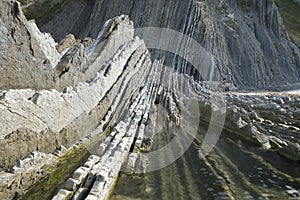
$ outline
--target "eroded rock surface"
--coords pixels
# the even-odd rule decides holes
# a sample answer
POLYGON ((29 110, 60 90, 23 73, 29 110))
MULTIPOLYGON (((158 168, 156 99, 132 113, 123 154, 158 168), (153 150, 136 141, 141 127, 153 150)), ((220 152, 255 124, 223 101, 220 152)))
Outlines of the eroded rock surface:
MULTIPOLYGON (((56 77, 69 86, 64 88, 60 86, 61 91, 56 89, 46 90, 22 89, 10 89, 1 91, 1 143, 3 144, 1 148, 2 170, 9 170, 18 160, 23 159, 31 152, 36 150, 56 154, 55 149, 61 145, 69 147, 78 139, 92 132, 99 124, 102 118, 106 124, 115 116, 111 115, 118 110, 120 110, 119 106, 128 104, 127 100, 136 89, 145 82, 143 77, 148 74, 140 70, 142 66, 150 67, 149 53, 144 44, 139 38, 133 36, 132 25, 127 16, 115 17, 104 31, 104 35, 99 35, 98 39, 93 42, 83 41, 84 44, 78 43, 73 47, 67 45, 69 49, 59 60, 58 64, 53 68, 49 65, 49 71, 56 73, 56 77), (112 37, 119 34, 125 29, 129 30, 127 36, 117 39, 112 37), (126 87, 130 84, 136 87, 126 87)), ((4 187, 8 189, 0 192, 3 198, 13 198, 14 190, 19 198, 30 186, 27 181, 21 182, 15 179, 19 177, 16 171, 12 171, 13 173, 10 177, 10 181, 15 181, 19 183, 17 191, 7 183, 4 187)), ((39 45, 41 52, 47 48, 46 41, 42 41, 39 45)), ((27 167, 20 168, 21 173, 27 173, 27 167)), ((70 183, 66 186, 68 190, 73 187, 75 183, 70 183)), ((53 48, 53 43, 49 42, 47 46, 53 48)), ((18 161, 23 163, 27 162, 26 159, 23 161, 18 161)), ((40 33, 35 33, 37 35, 43 37, 40 33)), ((67 195, 62 191, 61 195, 67 195)))
POLYGON ((53 87, 53 73, 51 69, 52 68, 50 63, 45 61, 48 59, 42 50, 39 43, 38 39, 35 37, 37 33, 32 28, 31 23, 28 22, 23 14, 19 4, 15 1, 4 0, 0 2, 1 12, 0 23, 1 47, 0 56, 1 58, 0 63, 1 67, 0 71, 1 75, 0 89, 21 88, 40 88, 53 87))
MULTIPOLYGON (((38 194, 40 198, 67 199, 107 199, 111 194, 121 169, 129 174, 144 173, 155 165, 144 153, 148 153, 161 141, 156 137, 162 137, 167 141, 179 135, 175 143, 180 145, 179 155, 174 146, 161 158, 166 166, 170 156, 176 159, 197 139, 199 121, 207 126, 210 122, 232 133, 227 137, 238 144, 241 139, 256 147, 261 147, 268 151, 275 151, 281 155, 295 161, 300 161, 300 147, 299 143, 300 117, 299 96, 285 93, 232 92, 224 93, 223 85, 213 81, 227 76, 232 88, 274 88, 278 84, 286 85, 278 89, 291 87, 287 83, 296 83, 299 79, 299 49, 291 42, 285 31, 273 1, 252 1, 242 4, 236 1, 144 1, 123 3, 121 7, 106 8, 110 5, 120 5, 113 1, 67 1, 65 7, 50 21, 43 26, 42 30, 48 30, 58 39, 64 39, 57 45, 50 34, 40 32, 34 21, 27 22, 17 2, 5 0, 0 3, 1 10, 0 29, 1 43, 0 61, 1 67, 0 94, 0 170, 0 199, 21 199, 33 184, 37 183, 49 173, 49 166, 82 144, 88 144, 93 136, 106 131, 107 135, 97 139, 95 146, 89 150, 92 155, 83 164, 75 163, 76 167, 58 188, 49 188, 52 194, 38 194), (201 74, 187 64, 172 58, 183 66, 170 68, 163 63, 171 61, 169 56, 156 59, 160 52, 151 58, 147 43, 140 38, 134 28, 134 24, 127 15, 113 16, 120 13, 120 9, 127 12, 134 21, 136 26, 156 25, 179 30, 199 42, 205 51, 192 52, 197 56, 201 57, 204 65, 208 67, 205 74, 201 74), (224 121, 210 121, 211 115, 224 116, 224 121), (206 78, 209 82, 195 81, 195 74, 206 78), (162 6, 173 8, 160 13, 162 6), (69 21, 74 14, 78 14, 77 20, 69 21), (99 16, 99 10, 108 10, 103 15, 99 16), (93 39, 85 38, 90 35, 93 39)), ((219 174, 221 180, 229 183, 223 187, 230 187, 231 183, 227 175, 210 167, 214 174, 219 174)), ((291 187, 288 194, 297 195, 298 190, 291 187)), ((203 158, 204 163, 211 162, 210 158, 203 158)), ((235 193, 228 190, 226 195, 231 196, 235 193)), ((157 43, 164 42, 157 37, 157 43)), ((297 183, 298 179, 288 178, 297 183)))
MULTIPOLYGON (((300 63, 298 47, 293 44, 285 31, 283 23, 276 6, 273 0, 237 1, 233 0, 199 1, 192 0, 179 2, 175 0, 171 1, 163 0, 141 1, 137 2, 128 0, 120 7, 118 1, 105 0, 101 1, 88 1, 84 3, 78 0, 74 1, 66 1, 65 7, 61 9, 54 18, 42 26, 42 31, 51 32, 56 39, 60 40, 70 33, 74 34, 76 37, 81 38, 88 36, 96 37, 100 28, 109 19, 117 15, 124 14, 129 15, 137 28, 144 27, 165 27, 179 31, 193 38, 199 43, 212 55, 218 69, 215 71, 214 80, 219 80, 224 77, 234 83, 237 87, 245 89, 253 89, 264 88, 273 90, 288 85, 291 87, 297 87, 300 85, 291 85, 299 82, 300 63), (106 9, 108 12, 101 12, 106 9)), ((172 61, 172 57, 167 59, 172 61)))
POLYGON ((299 118, 299 103, 300 99, 299 95, 292 95, 285 93, 258 93, 250 94, 243 94, 229 95, 228 102, 229 106, 228 111, 228 122, 227 126, 231 128, 234 127, 242 132, 242 137, 247 137, 265 148, 275 150, 279 153, 295 160, 300 160, 300 156, 299 133, 300 129, 299 118))

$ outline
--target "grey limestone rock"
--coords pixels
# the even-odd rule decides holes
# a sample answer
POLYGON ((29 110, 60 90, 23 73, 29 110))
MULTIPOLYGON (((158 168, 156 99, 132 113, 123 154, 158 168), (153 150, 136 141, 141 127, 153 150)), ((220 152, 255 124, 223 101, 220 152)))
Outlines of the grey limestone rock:
POLYGON ((76 43, 76 39, 75 39, 74 35, 70 34, 68 35, 56 45, 56 48, 59 53, 61 53, 68 48, 69 48, 73 47, 76 43))
POLYGON ((33 29, 23 14, 20 6, 18 2, 14 1, 3 0, 0 3, 1 10, 0 11, 0 51, 0 74, 1 78, 0 85, 0 89, 25 88, 34 88, 38 89, 43 88, 50 88, 54 86, 53 80, 54 76, 51 64, 46 62, 47 58, 39 44, 33 29))
MULTIPOLYGON (((29 188, 28 183, 39 176, 29 170, 45 161, 50 163, 53 156, 44 153, 62 154, 65 148, 56 149, 62 145, 68 147, 91 132, 100 132, 112 126, 106 138, 101 141, 93 155, 75 171, 53 199, 67 199, 73 194, 75 200, 87 196, 87 199, 103 199, 107 198, 122 166, 128 157, 128 171, 139 170, 144 173, 149 163, 147 159, 137 154, 152 144, 152 135, 147 131, 158 109, 151 110, 151 106, 159 104, 167 118, 167 122, 175 126, 184 127, 180 105, 188 105, 189 120, 194 120, 195 103, 190 105, 185 96, 200 102, 201 117, 208 122, 212 111, 222 114, 227 113, 224 127, 241 140, 245 140, 268 150, 273 150, 295 160, 300 160, 299 132, 300 128, 299 96, 282 93, 233 92, 224 94, 220 82, 207 83, 195 81, 195 69, 187 65, 187 75, 164 66, 164 61, 154 60, 162 54, 147 50, 147 45, 135 31, 134 27, 156 26, 169 28, 180 31, 194 39, 205 49, 210 66, 215 68, 209 70, 212 79, 217 81, 226 76, 231 83, 225 83, 239 89, 262 89, 287 88, 292 84, 299 82, 299 49, 289 40, 273 0, 252 0, 245 4, 232 0, 214 1, 206 0, 202 1, 148 0, 135 1, 127 0, 120 7, 117 0, 66 1, 63 8, 49 21, 41 27, 53 35, 57 41, 63 39, 57 46, 51 35, 41 33, 33 21, 27 22, 17 2, 5 0, 0 2, 0 37, 1 44, 0 55, 1 74, 0 85, 0 168, 4 170, 13 169, 13 173, 0 173, 1 186, 12 185, 12 190, 0 190, 0 198, 11 198, 16 187, 21 195, 29 188), (227 103, 225 109, 218 108, 218 104, 210 101, 211 96, 217 97, 225 96, 227 103), (25 182, 17 173, 25 173, 29 174, 25 182), (121 11, 130 16, 123 15, 116 17, 121 11), (40 151, 45 153, 35 152, 28 157, 32 151, 40 151), (130 148, 134 152, 129 155, 130 148), (74 13, 79 16, 74 19, 74 13)), ((171 56, 165 56, 166 64, 174 58, 171 56)), ((77 142, 88 141, 87 137, 77 142)), ((200 50, 192 52, 201 54, 200 50)))
POLYGON ((182 32, 187 35, 190 36, 203 46, 210 54, 214 60, 216 65, 214 80, 219 80, 224 77, 231 81, 238 89, 268 89, 272 90, 277 89, 296 87, 299 82, 300 64, 300 59, 299 48, 291 42, 289 37, 286 32, 277 8, 273 0, 264 0, 242 1, 229 0, 225 1, 208 1, 210 0, 201 1, 187 0, 189 1, 146 0, 136 2, 131 0, 126 0, 122 6, 117 6, 119 1, 115 0, 88 1, 86 3, 77 0, 73 1, 66 1, 65 7, 60 10, 57 15, 41 27, 43 31, 51 32, 56 40, 61 40, 67 34, 71 33, 80 39, 89 36, 96 38, 98 31, 105 21, 121 13, 129 15, 137 28, 150 26, 170 28, 182 32), (73 21, 75 13, 80 13, 80 17, 73 21), (103 14, 102 10, 109 10, 103 14), (191 29, 188 27, 196 27, 191 29))

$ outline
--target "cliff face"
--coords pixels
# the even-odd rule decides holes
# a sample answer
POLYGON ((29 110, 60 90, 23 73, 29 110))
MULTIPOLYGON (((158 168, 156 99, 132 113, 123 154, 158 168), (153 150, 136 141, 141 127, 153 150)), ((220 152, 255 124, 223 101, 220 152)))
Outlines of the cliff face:
MULTIPOLYGON (((252 146, 260 147, 269 153, 274 151, 297 162, 300 158, 299 132, 300 128, 300 96, 283 93, 223 93, 223 85, 213 82, 201 82, 194 80, 192 76, 209 80, 219 80, 225 77, 239 88, 246 89, 280 89, 292 87, 299 81, 299 49, 289 40, 274 2, 270 0, 216 1, 211 0, 195 1, 155 0, 127 1, 92 0, 54 1, 60 5, 64 5, 42 29, 53 34, 57 41, 64 39, 57 45, 50 34, 41 33, 33 21, 27 21, 18 2, 6 0, 0 2, 0 73, 0 199, 67 199, 71 196, 75 199, 105 199, 111 192, 122 166, 132 174, 136 170, 143 172, 157 164, 143 158, 142 153, 150 151, 155 143, 159 146, 175 136, 180 135, 173 144, 180 145, 180 150, 185 151, 189 146, 196 151, 195 145, 187 144, 186 139, 192 135, 190 142, 196 141, 209 148, 215 144, 216 133, 224 128, 228 135, 222 133, 222 137, 238 146, 245 141, 255 149, 248 158, 253 159, 257 149, 252 146), (165 27, 179 31, 194 39, 200 44, 199 48, 191 47, 193 51, 183 51, 183 57, 189 54, 200 59, 202 65, 209 66, 203 73, 175 56, 148 50, 149 38, 140 39, 146 35, 159 44, 168 43, 174 49, 179 48, 184 39, 170 35, 159 39, 159 32, 144 32, 133 29, 146 26, 165 27), (85 146, 93 155, 87 160, 86 155, 76 155, 77 160, 86 161, 80 168, 81 162, 73 162, 72 154, 85 146), (208 132, 202 142, 202 129, 209 125, 213 130, 212 134, 208 132), (44 176, 46 185, 39 186, 35 185, 44 176), (163 62, 179 64, 172 69, 163 62), (72 165, 72 170, 68 171, 68 165, 72 165), (32 191, 23 196, 34 185, 32 191), (66 156, 72 163, 66 163, 66 156)), ((222 180, 225 195, 238 198, 246 196, 233 191, 241 182, 227 179, 239 166, 226 167, 226 174, 218 170, 225 157, 219 164, 217 160, 202 160, 206 149, 200 147, 201 160, 218 180, 222 180)), ((275 169, 272 164, 266 164, 269 171, 296 185, 299 180, 275 169)), ((169 157, 179 158, 177 147, 173 145, 169 152, 160 154, 159 160, 170 161, 169 157)), ((262 196, 266 191, 251 189, 255 183, 245 182, 242 191, 251 191, 253 195, 262 196)), ((256 162, 263 163, 262 158, 258 157, 256 162)), ((282 189, 270 192, 282 193, 282 189)), ((192 160, 197 159, 193 153, 192 160)))
POLYGON ((128 0, 120 5, 118 1, 100 0, 102 1, 75 1, 65 2, 65 6, 47 23, 40 28, 46 32, 51 32, 56 40, 61 40, 67 33, 72 33, 79 38, 83 38, 87 36, 96 37, 100 28, 105 21, 117 15, 124 14, 128 14, 133 21, 136 27, 144 27, 149 26, 170 28, 184 33, 193 38, 203 46, 213 57, 218 69, 215 74, 214 79, 219 80, 222 76, 233 82, 237 87, 245 89, 271 89, 282 88, 281 85, 289 85, 299 83, 300 72, 299 49, 290 41, 289 37, 286 33, 280 16, 273 0, 250 0, 236 1, 232 0, 178 1, 155 0, 145 1, 132 1, 128 0))

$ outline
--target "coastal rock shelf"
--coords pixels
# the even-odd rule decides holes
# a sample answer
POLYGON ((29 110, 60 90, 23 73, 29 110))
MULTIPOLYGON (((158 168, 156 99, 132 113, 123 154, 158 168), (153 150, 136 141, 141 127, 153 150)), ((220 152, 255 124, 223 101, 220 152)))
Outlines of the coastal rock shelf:
MULTIPOLYGON (((286 92, 282 90, 298 86, 300 78, 299 48, 292 42, 286 32, 273 0, 236 1, 232 0, 203 1, 195 0, 179 1, 169 0, 125 1, 121 4, 115 0, 83 1, 58 0, 51 3, 51 14, 47 15, 44 24, 37 26, 34 20, 27 20, 23 13, 21 4, 14 0, 1 0, 0 5, 0 187, 0 199, 96 200, 133 198, 143 199, 266 199, 274 197, 283 199, 300 197, 300 174, 299 170, 300 152, 300 92, 286 92), (167 48, 157 49, 151 45, 151 37, 160 48, 165 44, 173 47, 174 55, 167 48), (176 37, 171 34, 160 38, 164 30, 178 30, 170 33, 181 35, 176 37), (146 26, 165 27, 171 29, 143 29, 138 29, 146 26), (271 92, 275 88, 281 92, 271 92)), ((47 4, 49 1, 31 1, 22 8, 28 13, 34 6, 47 4)))
POLYGON ((299 104, 300 99, 298 95, 291 95, 287 93, 274 93, 270 92, 262 93, 249 93, 247 94, 239 93, 228 95, 228 114, 233 120, 228 119, 228 124, 230 128, 235 127, 242 130, 243 136, 250 140, 254 139, 257 144, 265 148, 274 150, 283 155, 295 160, 300 160, 300 147, 299 143, 300 139, 299 134, 300 129, 299 118, 299 104), (233 124, 229 122, 233 122, 233 124))

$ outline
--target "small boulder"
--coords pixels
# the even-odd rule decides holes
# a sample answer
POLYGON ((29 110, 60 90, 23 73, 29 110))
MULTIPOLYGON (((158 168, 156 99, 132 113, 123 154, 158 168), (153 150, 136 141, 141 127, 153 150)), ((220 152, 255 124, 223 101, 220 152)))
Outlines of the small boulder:
POLYGON ((65 183, 64 189, 68 190, 69 191, 74 191, 76 188, 80 183, 80 181, 78 180, 74 180, 76 179, 69 178, 65 183))
POLYGON ((64 200, 69 199, 70 195, 71 197, 72 192, 62 189, 60 189, 57 195, 52 198, 52 200, 64 200))
POLYGON ((67 35, 63 40, 62 39, 58 45, 56 45, 56 50, 60 53, 62 53, 65 49, 70 48, 76 45, 76 43, 77 43, 74 35, 72 34, 67 35))

